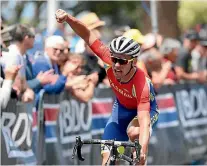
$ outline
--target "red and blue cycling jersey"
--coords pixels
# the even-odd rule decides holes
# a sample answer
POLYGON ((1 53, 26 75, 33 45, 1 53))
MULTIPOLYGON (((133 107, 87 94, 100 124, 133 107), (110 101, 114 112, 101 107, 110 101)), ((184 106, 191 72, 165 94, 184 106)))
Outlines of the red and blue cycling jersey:
POLYGON ((107 65, 106 70, 109 81, 112 88, 118 100, 122 105, 128 109, 136 109, 140 111, 150 111, 150 90, 149 85, 150 81, 145 75, 143 71, 138 68, 137 69, 134 75, 131 80, 126 83, 119 83, 116 79, 114 75, 111 67, 112 63, 110 58, 111 54, 109 48, 105 45, 99 40, 96 40, 90 47, 97 56, 107 65))

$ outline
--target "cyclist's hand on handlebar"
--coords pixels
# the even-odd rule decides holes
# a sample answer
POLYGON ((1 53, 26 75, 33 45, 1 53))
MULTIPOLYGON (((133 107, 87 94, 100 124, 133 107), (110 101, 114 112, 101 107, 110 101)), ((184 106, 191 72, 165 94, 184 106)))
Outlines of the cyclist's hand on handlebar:
MULTIPOLYGON (((145 165, 146 161, 146 157, 147 157, 145 153, 142 152, 142 149, 140 152, 139 162, 134 164, 139 165, 145 165)), ((136 151, 133 152, 133 158, 135 162, 136 156, 136 151)))
POLYGON ((68 16, 68 15, 64 10, 60 9, 58 9, 55 14, 57 22, 60 23, 62 23, 66 21, 68 16))
POLYGON ((140 152, 140 160, 138 164, 139 165, 145 165, 147 156, 146 154, 142 152, 142 149, 140 152))

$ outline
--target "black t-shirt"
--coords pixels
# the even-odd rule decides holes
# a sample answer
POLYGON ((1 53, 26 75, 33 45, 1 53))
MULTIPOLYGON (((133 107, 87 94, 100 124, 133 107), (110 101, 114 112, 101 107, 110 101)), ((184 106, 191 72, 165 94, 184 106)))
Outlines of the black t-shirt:
POLYGON ((94 55, 85 53, 84 56, 84 57, 86 61, 86 62, 83 68, 85 74, 90 74, 96 72, 100 73, 98 72, 100 72, 100 67, 98 63, 98 58, 94 55))
POLYGON ((99 76, 99 81, 97 82, 101 83, 106 76, 106 72, 104 68, 101 67, 98 63, 98 58, 93 54, 84 53, 84 57, 86 61, 86 63, 84 67, 83 68, 83 74, 87 74, 85 75, 91 74, 95 72, 97 72, 99 76))
POLYGON ((182 68, 183 68, 183 70, 187 73, 191 73, 192 71, 192 57, 190 51, 183 47, 179 49, 177 58, 176 62, 176 66, 178 66, 182 68))

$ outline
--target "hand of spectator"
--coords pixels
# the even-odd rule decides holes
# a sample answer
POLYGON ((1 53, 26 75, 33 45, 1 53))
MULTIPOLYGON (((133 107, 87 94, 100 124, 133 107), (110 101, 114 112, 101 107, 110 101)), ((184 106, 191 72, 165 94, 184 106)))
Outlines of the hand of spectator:
POLYGON ((207 80, 207 72, 205 71, 201 71, 203 72, 199 72, 198 82, 201 83, 205 83, 207 80))
POLYGON ((23 90, 23 82, 22 78, 21 78, 18 76, 17 76, 14 81, 12 88, 16 91, 17 96, 19 96, 23 90))
POLYGON ((166 62, 162 65, 163 69, 169 71, 171 69, 172 63, 169 61, 166 62))
POLYGON ((9 67, 5 69, 5 79, 8 80, 15 80, 15 78, 18 72, 22 66, 20 65, 16 66, 18 65, 11 65, 13 66, 9 66, 9 67))
POLYGON ((109 87, 110 87, 110 83, 108 77, 105 77, 102 82, 103 82, 103 84, 109 87))
POLYGON ((88 79, 83 79, 82 81, 78 82, 78 83, 73 85, 72 88, 73 90, 80 89, 85 90, 88 86, 89 84, 88 79))
POLYGON ((174 85, 175 83, 175 81, 171 79, 165 79, 163 84, 168 85, 174 85))
POLYGON ((75 64, 70 62, 71 61, 67 61, 64 66, 63 69, 62 75, 63 74, 65 76, 70 76, 74 74, 72 74, 78 67, 79 66, 75 64))
POLYGON ((99 80, 98 73, 96 72, 94 73, 93 73, 87 76, 87 78, 93 82, 95 86, 98 82, 98 78, 99 80))
POLYGON ((85 75, 81 75, 79 76, 69 77, 66 83, 66 86, 68 89, 73 88, 71 87, 81 82, 85 79, 86 79, 86 76, 85 75))
POLYGON ((22 101, 26 103, 31 102, 34 100, 34 92, 30 89, 29 88, 27 89, 26 90, 23 95, 22 97, 22 101))
POLYGON ((199 78, 199 74, 196 72, 195 72, 191 74, 192 76, 193 81, 194 80, 198 80, 199 78))
POLYGON ((50 82, 52 85, 56 83, 59 77, 59 75, 55 74, 48 76, 48 78, 50 81, 50 82))
POLYGON ((60 23, 62 23, 67 20, 68 15, 64 10, 60 9, 58 9, 55 14, 57 22, 60 23))
POLYGON ((41 85, 43 85, 48 84, 53 82, 53 79, 50 79, 53 75, 54 70, 50 69, 52 70, 45 71, 47 72, 42 72, 42 71, 38 74, 36 78, 40 81, 41 85))

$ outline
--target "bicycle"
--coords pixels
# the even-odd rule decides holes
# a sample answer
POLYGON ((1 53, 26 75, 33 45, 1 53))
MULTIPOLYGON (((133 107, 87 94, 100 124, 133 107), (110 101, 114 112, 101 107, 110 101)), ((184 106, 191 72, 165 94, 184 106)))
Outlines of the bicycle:
MULTIPOLYGON (((140 159, 140 154, 141 146, 138 141, 139 140, 135 140, 135 142, 118 141, 112 140, 102 140, 98 139, 84 140, 86 141, 81 140, 81 137, 76 137, 76 143, 73 149, 73 152, 72 159, 74 159, 76 151, 77 151, 77 156, 80 161, 84 161, 84 158, 82 157, 81 150, 83 144, 103 144, 107 146, 111 146, 112 147, 110 151, 109 161, 109 165, 116 165, 116 161, 118 160, 122 160, 126 161, 131 165, 135 165, 140 159), (132 152, 130 157, 124 154, 124 149, 127 147, 134 148, 136 153, 136 157, 137 158, 133 159, 132 152)), ((107 160, 106 164, 106 166, 108 162, 107 160)))

